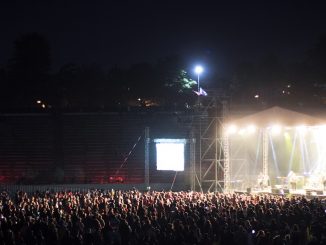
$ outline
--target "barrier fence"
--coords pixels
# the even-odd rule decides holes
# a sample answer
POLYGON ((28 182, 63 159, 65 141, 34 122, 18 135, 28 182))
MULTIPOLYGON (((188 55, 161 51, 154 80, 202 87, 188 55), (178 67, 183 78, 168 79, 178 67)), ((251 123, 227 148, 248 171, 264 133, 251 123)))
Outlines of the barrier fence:
MULTIPOLYGON (((3 184, 0 185, 1 191, 7 191, 10 193, 14 193, 18 191, 23 191, 29 193, 33 193, 38 191, 43 192, 47 191, 56 192, 64 191, 81 192, 85 192, 92 189, 92 190, 96 189, 103 190, 112 190, 110 189, 119 190, 130 190, 134 188, 143 191, 151 190, 160 191, 164 190, 165 191, 169 191, 171 188, 171 184, 161 183, 154 183, 149 186, 145 186, 145 184, 76 184, 54 185, 25 185, 3 184)), ((174 184, 172 190, 173 191, 186 191, 190 189, 183 184, 174 184)))

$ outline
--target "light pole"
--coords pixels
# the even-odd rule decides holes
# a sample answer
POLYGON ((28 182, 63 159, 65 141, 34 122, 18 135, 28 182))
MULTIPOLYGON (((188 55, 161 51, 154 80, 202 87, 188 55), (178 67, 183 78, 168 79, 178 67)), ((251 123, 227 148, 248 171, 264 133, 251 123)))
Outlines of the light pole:
POLYGON ((197 80, 198 90, 198 94, 200 91, 200 75, 203 71, 203 67, 199 65, 198 64, 195 68, 195 70, 194 70, 197 75, 197 80))

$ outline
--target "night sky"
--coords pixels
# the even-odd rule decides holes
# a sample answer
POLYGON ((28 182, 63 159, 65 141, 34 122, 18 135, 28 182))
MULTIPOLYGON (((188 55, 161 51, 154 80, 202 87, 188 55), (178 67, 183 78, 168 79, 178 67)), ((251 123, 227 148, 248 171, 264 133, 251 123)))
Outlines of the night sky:
POLYGON ((198 1, 181 1, 177 3, 162 1, 103 1, 9 1, 0 4, 0 27, 1 31, 0 46, 0 65, 4 66, 12 55, 13 41, 23 33, 32 32, 37 32, 45 36, 50 42, 54 71, 64 64, 72 62, 79 64, 97 63, 105 67, 109 67, 114 65, 127 66, 139 62, 154 62, 160 58, 170 55, 179 55, 185 57, 189 67, 198 62, 202 62, 220 74, 226 74, 233 65, 242 60, 258 59, 261 55, 271 53, 279 55, 282 59, 290 61, 302 58, 305 54, 317 41, 319 36, 326 32, 326 4, 309 2, 301 3, 294 1, 233 1, 229 3, 217 3, 198 1))

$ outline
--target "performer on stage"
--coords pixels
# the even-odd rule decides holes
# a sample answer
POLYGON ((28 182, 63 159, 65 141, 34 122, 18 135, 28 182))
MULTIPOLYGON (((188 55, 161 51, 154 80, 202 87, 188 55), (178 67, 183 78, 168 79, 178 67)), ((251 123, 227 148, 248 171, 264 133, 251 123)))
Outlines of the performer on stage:
POLYGON ((264 175, 263 180, 263 184, 265 188, 269 187, 270 185, 270 179, 268 175, 264 175))
POLYGON ((263 180, 264 176, 262 172, 260 172, 258 176, 257 183, 258 183, 258 187, 261 189, 263 189, 263 180))
POLYGON ((270 184, 270 180, 268 175, 264 175, 261 171, 258 176, 258 185, 260 188, 261 189, 267 188, 270 184))
POLYGON ((289 188, 293 190, 296 190, 296 186, 297 178, 295 173, 291 170, 288 175, 287 178, 288 182, 290 186, 289 188))

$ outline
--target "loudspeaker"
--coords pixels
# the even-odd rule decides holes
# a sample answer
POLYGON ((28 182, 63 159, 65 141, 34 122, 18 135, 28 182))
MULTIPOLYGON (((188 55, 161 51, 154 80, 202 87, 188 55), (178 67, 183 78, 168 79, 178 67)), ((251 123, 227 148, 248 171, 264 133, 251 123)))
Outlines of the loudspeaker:
POLYGON ((285 194, 289 194, 289 189, 282 189, 276 188, 272 188, 272 194, 281 195, 285 194))
POLYGON ((281 190, 283 189, 272 188, 272 194, 281 194, 281 190))
POLYGON ((323 191, 321 190, 319 190, 315 192, 317 193, 315 194, 319 195, 323 195, 323 191))

